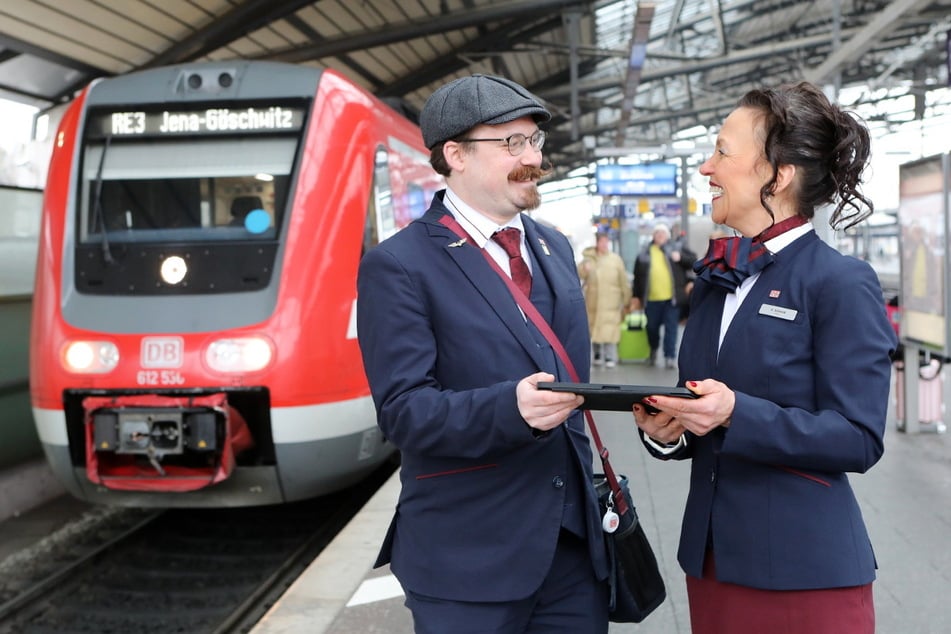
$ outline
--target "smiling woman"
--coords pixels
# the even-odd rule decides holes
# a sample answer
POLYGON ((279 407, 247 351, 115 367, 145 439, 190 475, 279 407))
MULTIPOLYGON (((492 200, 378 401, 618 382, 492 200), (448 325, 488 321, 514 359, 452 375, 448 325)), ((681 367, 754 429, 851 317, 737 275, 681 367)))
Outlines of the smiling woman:
POLYGON ((872 588, 877 564, 847 474, 867 472, 882 455, 895 334, 885 314, 879 282, 869 264, 841 254, 820 239, 812 225, 816 208, 831 206, 829 226, 850 227, 871 215, 874 206, 861 190, 862 174, 869 157, 870 139, 866 125, 834 103, 815 85, 805 82, 749 91, 722 124, 714 151, 700 168, 712 194, 712 218, 741 234, 713 241, 707 256, 694 267, 697 275, 679 355, 679 381, 700 396, 691 401, 656 398, 651 403, 660 412, 649 416, 636 404, 635 417, 649 451, 658 458, 691 460, 691 485, 684 514, 678 559, 685 573, 692 629, 695 634, 773 632, 781 622, 793 632, 869 634, 875 630, 872 588), (789 512, 807 507, 811 513, 789 512))

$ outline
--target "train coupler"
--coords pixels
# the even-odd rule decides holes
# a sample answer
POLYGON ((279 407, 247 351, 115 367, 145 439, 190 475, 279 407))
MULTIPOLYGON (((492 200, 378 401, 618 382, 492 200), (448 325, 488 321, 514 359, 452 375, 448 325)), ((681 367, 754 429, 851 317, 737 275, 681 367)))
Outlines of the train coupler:
POLYGON ((88 397, 83 400, 86 426, 86 472, 90 481, 117 490, 163 490, 182 491, 195 490, 223 480, 230 476, 235 464, 235 455, 253 446, 253 439, 241 414, 228 403, 226 393, 217 393, 205 396, 191 397, 162 396, 153 394, 106 397, 88 397))

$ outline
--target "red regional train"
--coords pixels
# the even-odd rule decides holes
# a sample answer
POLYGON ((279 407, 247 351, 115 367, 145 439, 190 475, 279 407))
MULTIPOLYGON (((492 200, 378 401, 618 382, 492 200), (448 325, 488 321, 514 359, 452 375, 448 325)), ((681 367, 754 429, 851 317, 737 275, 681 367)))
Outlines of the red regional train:
POLYGON ((418 126, 334 71, 266 62, 232 61, 158 68, 94 82, 66 110, 55 138, 44 201, 31 330, 30 389, 38 435, 51 468, 72 495, 91 502, 129 506, 191 507, 278 504, 329 493, 360 480, 395 453, 378 430, 355 334, 356 273, 362 253, 424 212, 442 179, 431 169, 418 126))

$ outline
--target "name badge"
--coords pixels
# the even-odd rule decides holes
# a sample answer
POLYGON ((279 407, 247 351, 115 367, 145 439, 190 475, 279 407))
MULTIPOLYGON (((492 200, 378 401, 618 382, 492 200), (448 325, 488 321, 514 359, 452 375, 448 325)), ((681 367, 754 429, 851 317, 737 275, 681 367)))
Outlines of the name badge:
POLYGON ((763 304, 759 310, 759 314, 778 318, 791 321, 795 319, 798 313, 796 310, 788 308, 767 304, 763 304))

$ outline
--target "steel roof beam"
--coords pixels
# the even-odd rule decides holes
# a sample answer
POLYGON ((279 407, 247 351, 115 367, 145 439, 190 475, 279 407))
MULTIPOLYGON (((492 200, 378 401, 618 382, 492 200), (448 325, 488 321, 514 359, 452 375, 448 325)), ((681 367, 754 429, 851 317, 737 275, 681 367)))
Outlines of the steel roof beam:
POLYGON ((826 82, 843 67, 855 61, 874 46, 875 42, 888 30, 893 29, 903 15, 907 13, 922 8, 932 0, 894 0, 839 48, 831 53, 821 65, 805 70, 804 79, 813 83, 820 84, 826 82))
MULTIPOLYGON (((647 43, 649 39, 651 25, 656 7, 655 3, 642 3, 638 2, 637 8, 633 22, 626 77, 623 86, 623 94, 621 111, 618 123, 615 143, 619 146, 623 144, 626 136, 627 127, 647 53, 647 43)), ((577 86, 573 84, 570 89, 577 91, 577 86)))
POLYGON ((413 92, 438 80, 465 69, 470 62, 460 56, 491 51, 495 52, 511 49, 516 41, 523 41, 549 32, 561 24, 561 16, 549 18, 526 29, 523 21, 511 21, 491 30, 487 34, 470 41, 454 51, 452 57, 441 57, 391 83, 377 93, 380 97, 400 96, 413 92))
MULTIPOLYGON (((830 43, 832 35, 827 33, 786 41, 774 42, 766 45, 734 51, 725 56, 699 60, 641 72, 642 83, 679 75, 685 75, 743 62, 769 57, 803 48, 807 48, 830 43)), ((615 76, 596 80, 579 82, 579 88, 586 93, 615 89, 621 79, 615 76)), ((563 86, 543 91, 539 96, 550 99, 566 96, 568 89, 563 86)), ((854 33, 853 29, 843 31, 843 33, 854 33)))
POLYGON ((0 34, 0 47, 12 50, 22 54, 33 55, 47 62, 88 75, 95 76, 109 74, 99 68, 86 64, 74 59, 5 34, 0 34))
POLYGON ((270 0, 250 0, 239 5, 221 17, 211 21, 205 26, 155 57, 140 68, 148 68, 187 61, 192 61, 227 46, 244 35, 263 27, 292 14, 304 7, 315 4, 313 0, 285 0, 281 2, 270 0))
POLYGON ((444 15, 437 19, 413 20, 391 25, 384 29, 364 33, 343 35, 312 46, 291 47, 258 57, 258 58, 298 63, 410 40, 428 35, 441 34, 450 31, 481 26, 488 22, 511 19, 527 16, 537 16, 539 12, 563 9, 570 7, 585 7, 591 4, 589 0, 517 0, 476 10, 444 15))

